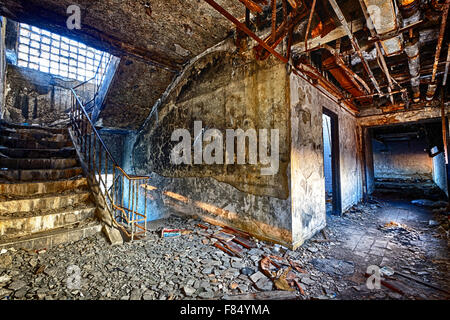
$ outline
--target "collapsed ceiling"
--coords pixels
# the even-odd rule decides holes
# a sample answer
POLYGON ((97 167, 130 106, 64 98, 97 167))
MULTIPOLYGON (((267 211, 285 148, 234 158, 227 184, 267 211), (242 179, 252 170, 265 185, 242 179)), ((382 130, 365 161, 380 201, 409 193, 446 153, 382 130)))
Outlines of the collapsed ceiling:
POLYGON ((188 61, 231 35, 238 41, 249 35, 255 42, 255 58, 264 60, 271 54, 276 56, 329 92, 355 112, 374 107, 389 111, 420 106, 441 98, 441 89, 448 70, 449 50, 445 35, 449 1, 427 0, 307 0, 167 0, 163 1, 105 0, 0 0, 0 14, 16 21, 25 22, 76 39, 94 47, 108 51, 123 58, 119 66, 110 92, 116 92, 105 101, 109 106, 104 112, 102 126, 138 129, 158 99, 188 61), (83 27, 79 30, 70 30, 66 28, 67 7, 74 4, 81 8, 83 27), (133 116, 124 116, 125 110, 137 110, 133 116), (146 77, 136 76, 137 70, 145 70, 146 77))

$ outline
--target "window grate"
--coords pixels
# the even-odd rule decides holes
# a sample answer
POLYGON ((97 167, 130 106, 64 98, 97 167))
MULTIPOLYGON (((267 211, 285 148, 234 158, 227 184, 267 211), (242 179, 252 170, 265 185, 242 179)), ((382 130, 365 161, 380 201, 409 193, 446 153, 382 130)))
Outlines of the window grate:
POLYGON ((86 81, 94 77, 98 68, 101 78, 105 71, 110 55, 106 53, 87 46, 81 43, 36 27, 21 23, 19 27, 18 56, 18 66, 24 67, 74 80, 86 81))

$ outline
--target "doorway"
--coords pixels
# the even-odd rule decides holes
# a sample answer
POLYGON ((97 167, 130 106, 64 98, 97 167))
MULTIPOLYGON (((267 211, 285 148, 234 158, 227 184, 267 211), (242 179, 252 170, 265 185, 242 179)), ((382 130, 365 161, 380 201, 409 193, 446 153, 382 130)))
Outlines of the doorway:
POLYGON ((342 214, 340 181, 340 161, 339 157, 340 153, 339 148, 339 133, 338 118, 336 114, 325 108, 323 110, 323 139, 324 151, 323 155, 324 161, 325 191, 325 201, 327 214, 340 215, 342 214))

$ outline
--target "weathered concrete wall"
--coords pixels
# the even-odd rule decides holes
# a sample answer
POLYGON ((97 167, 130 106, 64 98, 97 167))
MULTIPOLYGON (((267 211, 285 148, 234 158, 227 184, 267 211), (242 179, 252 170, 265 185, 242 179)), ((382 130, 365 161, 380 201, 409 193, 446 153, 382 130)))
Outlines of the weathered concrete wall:
POLYGON ((291 109, 291 181, 293 240, 295 246, 300 245, 326 225, 325 190, 325 185, 323 159, 323 149, 322 108, 324 107, 338 115, 339 128, 340 166, 342 206, 344 211, 361 200, 362 192, 361 156, 359 150, 358 128, 356 117, 344 110, 309 84, 295 75, 291 75, 290 81, 291 109))
POLYGON ((111 132, 107 130, 100 130, 99 132, 100 136, 108 149, 112 156, 119 166, 123 166, 124 152, 124 144, 127 138, 127 134, 124 132, 116 133, 118 132, 111 132))
POLYGON ((372 138, 373 134, 372 130, 368 128, 364 128, 363 131, 364 136, 365 168, 365 173, 367 193, 369 195, 373 193, 375 189, 374 163, 373 158, 373 153, 372 138))
POLYGON ((440 154, 434 157, 433 158, 433 180, 447 195, 448 196, 449 195, 448 190, 447 178, 446 169, 445 158, 444 153, 440 153, 440 154))
POLYGON ((374 170, 375 174, 375 178, 410 179, 431 179, 433 165, 432 160, 424 150, 427 146, 426 142, 421 140, 405 141, 389 141, 384 144, 376 140, 373 140, 374 170))
POLYGON ((50 124, 56 121, 68 118, 67 112, 71 106, 71 92, 68 90, 79 83, 78 81, 63 80, 50 74, 26 68, 19 67, 9 64, 7 67, 5 107, 3 111, 3 118, 8 121, 15 123, 44 124, 50 124))
POLYGON ((142 125, 151 108, 174 78, 174 74, 166 70, 160 70, 153 65, 130 56, 123 56, 117 66, 106 96, 98 116, 98 125, 111 128, 119 128, 136 130, 142 125))
POLYGON ((208 221, 231 226, 247 231, 258 237, 278 242, 288 246, 292 246, 289 186, 289 157, 290 153, 289 132, 289 108, 288 81, 286 67, 273 58, 263 62, 256 61, 253 57, 242 56, 221 51, 211 53, 200 59, 185 73, 183 78, 169 95, 166 103, 157 110, 157 115, 147 122, 145 129, 137 137, 130 136, 124 147, 132 147, 129 153, 131 157, 124 160, 125 169, 135 174, 152 176, 149 183, 153 188, 151 207, 152 218, 157 218, 174 211, 186 214, 196 214, 208 221), (175 165, 170 163, 170 152, 177 143, 171 141, 171 135, 174 130, 183 128, 189 130, 194 140, 193 125, 194 121, 202 121, 203 127, 217 129, 225 135, 225 129, 279 129, 280 159, 278 172, 274 175, 263 176, 260 171, 264 164, 248 165, 227 164, 175 165))
POLYGON ((2 119, 3 110, 4 106, 4 98, 6 79, 6 63, 5 52, 6 48, 5 45, 6 25, 6 21, 7 21, 4 17, 0 17, 0 119, 2 119))

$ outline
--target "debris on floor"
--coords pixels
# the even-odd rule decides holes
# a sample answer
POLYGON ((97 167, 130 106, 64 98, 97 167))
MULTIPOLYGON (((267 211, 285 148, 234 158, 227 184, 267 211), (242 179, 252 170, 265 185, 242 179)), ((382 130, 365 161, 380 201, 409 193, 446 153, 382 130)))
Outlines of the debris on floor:
POLYGON ((120 246, 109 246, 104 236, 96 235, 77 242, 64 244, 47 250, 1 250, 0 255, 0 299, 128 299, 132 300, 163 299, 357 299, 449 299, 446 291, 450 290, 447 276, 450 265, 447 247, 442 248, 443 239, 433 236, 438 227, 428 226, 429 216, 417 216, 416 210, 426 210, 404 202, 403 207, 384 201, 380 207, 373 203, 359 205, 342 217, 331 216, 327 218, 326 234, 320 233, 295 250, 257 240, 240 231, 217 226, 195 219, 183 219, 175 216, 162 220, 143 240, 125 243, 120 246), (380 266, 384 283, 381 290, 368 290, 365 274, 369 265, 380 266), (67 284, 67 271, 69 266, 78 266, 81 281, 78 288, 68 289, 67 284), (162 228, 182 235, 175 237, 161 238, 162 228), (421 281, 404 278, 398 272, 421 281), (191 232, 183 237, 183 229, 191 232), (315 242, 326 238, 327 242, 315 242), (393 276, 389 269, 396 270, 393 276), (404 219, 410 214, 411 220, 404 219), (408 241, 398 241, 399 237, 408 241))

